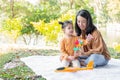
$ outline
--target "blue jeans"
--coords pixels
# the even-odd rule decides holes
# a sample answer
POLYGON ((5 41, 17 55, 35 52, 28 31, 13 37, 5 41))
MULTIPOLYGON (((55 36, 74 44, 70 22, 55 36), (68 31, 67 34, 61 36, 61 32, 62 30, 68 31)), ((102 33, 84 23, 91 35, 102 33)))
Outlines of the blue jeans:
POLYGON ((107 64, 109 60, 106 59, 103 55, 99 54, 91 54, 91 55, 87 57, 83 56, 85 57, 79 57, 80 62, 82 60, 80 59, 85 59, 84 63, 87 65, 90 61, 94 61, 94 67, 96 67, 103 66, 107 64))

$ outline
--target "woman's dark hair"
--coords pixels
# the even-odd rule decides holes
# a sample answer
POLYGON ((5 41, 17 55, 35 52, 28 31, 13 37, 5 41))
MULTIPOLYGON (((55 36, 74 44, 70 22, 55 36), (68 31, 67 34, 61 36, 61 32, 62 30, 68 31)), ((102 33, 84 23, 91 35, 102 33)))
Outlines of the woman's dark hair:
POLYGON ((68 20, 63 22, 59 21, 59 25, 60 23, 62 25, 62 29, 63 29, 69 24, 73 24, 71 20, 68 20))
POLYGON ((86 10, 81 10, 77 13, 75 23, 75 30, 77 34, 77 36, 80 36, 81 34, 81 30, 78 25, 77 22, 77 17, 80 16, 84 17, 87 21, 86 32, 87 36, 90 32, 90 34, 96 29, 97 29, 94 25, 92 21, 92 19, 90 13, 86 10))

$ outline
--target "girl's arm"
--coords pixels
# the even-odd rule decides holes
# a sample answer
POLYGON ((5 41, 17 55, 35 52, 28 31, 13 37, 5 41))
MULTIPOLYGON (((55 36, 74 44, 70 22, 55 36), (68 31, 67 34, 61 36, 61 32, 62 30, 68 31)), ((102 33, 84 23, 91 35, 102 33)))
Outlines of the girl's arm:
POLYGON ((62 53, 60 59, 62 60, 63 59, 67 59, 68 55, 67 51, 65 49, 65 42, 63 38, 60 43, 60 52, 62 53))

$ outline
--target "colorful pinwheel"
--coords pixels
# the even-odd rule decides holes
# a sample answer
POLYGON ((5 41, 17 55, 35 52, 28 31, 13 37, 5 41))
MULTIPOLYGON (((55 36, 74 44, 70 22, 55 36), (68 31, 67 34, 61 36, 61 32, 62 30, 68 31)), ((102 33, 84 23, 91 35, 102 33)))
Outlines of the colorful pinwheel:
POLYGON ((79 40, 81 39, 75 41, 75 48, 74 46, 73 50, 76 51, 80 50, 81 46, 83 46, 83 40, 79 40))

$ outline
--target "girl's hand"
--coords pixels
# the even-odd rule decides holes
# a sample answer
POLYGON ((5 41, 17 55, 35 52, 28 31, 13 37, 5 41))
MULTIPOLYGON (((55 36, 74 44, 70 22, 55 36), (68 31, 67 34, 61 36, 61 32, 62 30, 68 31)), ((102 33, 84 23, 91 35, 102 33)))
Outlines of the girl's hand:
POLYGON ((68 59, 71 61, 75 59, 75 57, 73 56, 68 56, 68 59))
POLYGON ((74 52, 74 56, 75 58, 83 55, 85 53, 81 50, 74 52))
POLYGON ((75 51, 74 53, 74 57, 78 57, 80 52, 81 51, 75 51))

